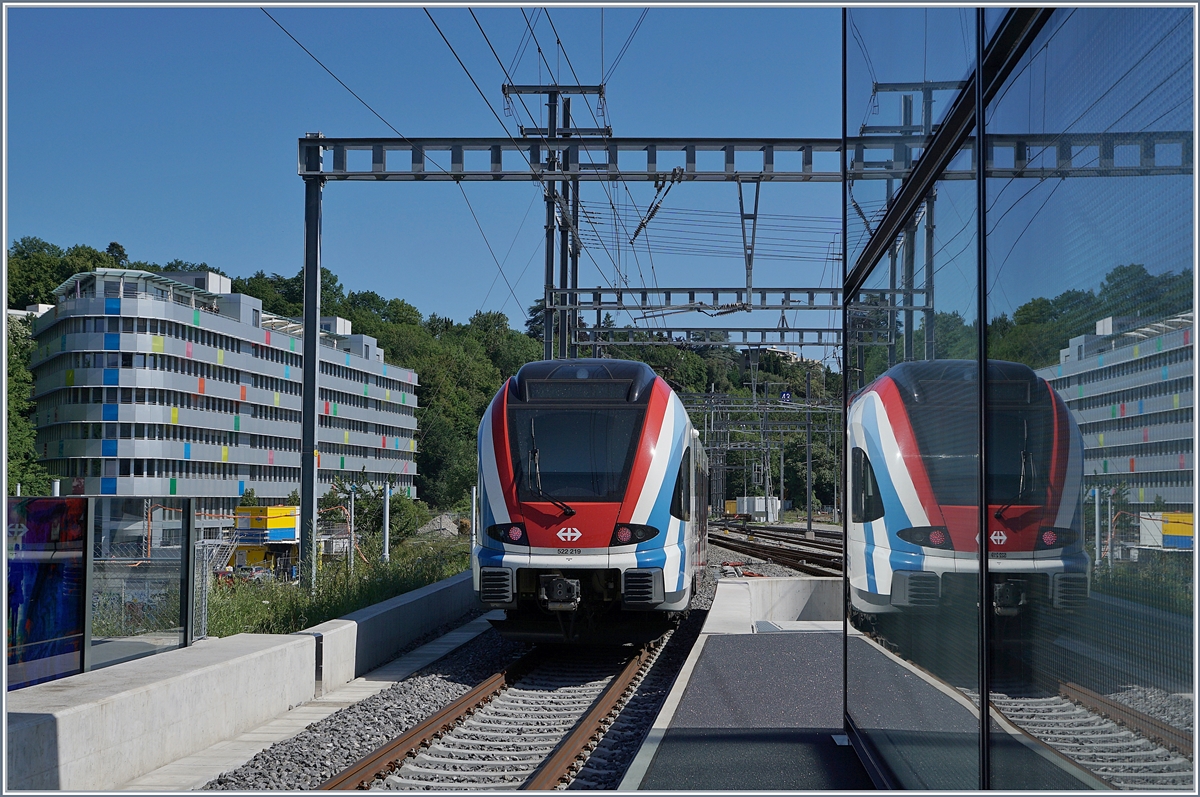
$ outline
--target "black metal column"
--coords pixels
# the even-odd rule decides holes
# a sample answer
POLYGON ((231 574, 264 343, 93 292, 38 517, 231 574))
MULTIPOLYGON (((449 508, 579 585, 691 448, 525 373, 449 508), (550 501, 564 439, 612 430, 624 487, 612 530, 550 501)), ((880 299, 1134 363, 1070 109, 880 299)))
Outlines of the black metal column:
MULTIPOLYGON (((552 304, 552 293, 554 286, 554 274, 555 190, 553 180, 547 180, 543 182, 545 188, 546 214, 546 228, 543 321, 544 360, 554 359, 554 328, 555 310, 552 304)), ((556 92, 548 92, 547 163, 545 173, 549 175, 555 170, 557 161, 556 153, 550 141, 556 137, 558 96, 556 92)))
MULTIPOLYGON (((569 284, 570 258, 570 225, 565 217, 568 205, 564 202, 559 211, 564 217, 560 226, 559 285, 560 289, 566 289, 569 284)), ((569 329, 569 320, 566 305, 569 300, 565 296, 557 310, 558 322, 558 355, 560 359, 568 357, 569 329)), ((571 197, 571 183, 564 179, 561 183, 561 189, 564 200, 569 201, 571 197)))
MULTIPOLYGON (((195 549, 197 540, 195 516, 199 503, 198 499, 184 499, 181 524, 180 567, 180 622, 183 630, 181 646, 188 646, 192 644, 194 632, 195 599, 196 582, 195 549)), ((147 523, 147 533, 152 534, 151 524, 147 523)))
MULTIPOLYGON (((300 576, 303 586, 312 587, 316 579, 317 490, 318 469, 317 416, 318 401, 319 344, 321 267, 320 263, 323 177, 305 177, 303 349, 300 510, 300 576)), ((318 142, 306 147, 305 161, 308 172, 319 172, 321 168, 321 148, 318 142)), ((309 138, 321 138, 319 134, 310 134, 309 138)))
MULTIPOLYGON (((577 306, 579 301, 578 294, 579 262, 581 242, 578 238, 579 222, 580 187, 578 177, 572 180, 571 203, 572 225, 576 238, 571 253, 570 280, 570 302, 571 306, 577 306)), ((579 309, 572 309, 570 313, 570 334, 571 338, 570 357, 578 357, 578 346, 576 342, 579 326, 579 309)))
POLYGON ((901 282, 902 294, 901 299, 903 306, 908 309, 903 310, 903 361, 911 361, 917 359, 914 352, 914 312, 912 308, 914 304, 913 290, 915 286, 914 277, 916 237, 916 225, 914 217, 905 228, 905 241, 903 252, 901 282))
POLYGON ((806 388, 805 399, 808 406, 806 410, 806 453, 807 493, 806 497, 807 515, 807 521, 806 532, 808 537, 812 539, 812 507, 811 503, 813 491, 812 478, 812 430, 811 407, 812 402, 811 395, 811 369, 806 369, 806 388))
MULTIPOLYGON (((986 266, 987 260, 986 213, 985 132, 986 104, 984 94, 983 68, 976 68, 974 79, 975 170, 977 211, 977 356, 979 364, 978 397, 978 485, 979 505, 978 509, 979 603, 979 647, 980 729, 979 752, 980 760, 979 789, 990 789, 990 673, 989 669, 992 603, 989 586, 988 503, 987 476, 987 388, 988 384, 986 266)), ((984 9, 980 8, 975 13, 976 65, 983 65, 985 45, 984 32, 984 9)))
POLYGON ((925 349, 924 358, 929 361, 935 359, 935 326, 934 293, 934 247, 935 219, 934 212, 936 193, 936 188, 930 192, 926 202, 925 227, 924 302, 925 306, 924 317, 924 345, 925 349))

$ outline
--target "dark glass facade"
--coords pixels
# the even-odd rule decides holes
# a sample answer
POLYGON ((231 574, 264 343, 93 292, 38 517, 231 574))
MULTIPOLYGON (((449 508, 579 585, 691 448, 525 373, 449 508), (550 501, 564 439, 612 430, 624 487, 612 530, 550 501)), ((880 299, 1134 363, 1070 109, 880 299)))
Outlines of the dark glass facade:
POLYGON ((1103 789, 1194 790, 1192 410, 1194 10, 1186 8, 974 9, 856 8, 844 15, 846 502, 846 718, 852 742, 878 782, 901 788, 1038 790, 1103 789))

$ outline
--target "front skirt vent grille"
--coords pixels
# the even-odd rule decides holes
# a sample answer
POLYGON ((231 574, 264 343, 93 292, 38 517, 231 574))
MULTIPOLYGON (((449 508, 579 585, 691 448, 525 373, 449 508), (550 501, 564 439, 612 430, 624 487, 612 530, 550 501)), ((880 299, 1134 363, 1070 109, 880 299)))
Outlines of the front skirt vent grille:
POLYGON ((940 580, 938 575, 934 573, 915 571, 895 571, 893 575, 891 595, 891 604, 900 607, 935 607, 939 604, 940 588, 940 580))
POLYGON ((1086 574, 1060 573, 1053 575, 1053 600, 1054 608, 1070 610, 1084 608, 1088 599, 1088 578, 1086 574))
POLYGON ((513 579, 512 570, 505 568, 480 568, 480 598, 483 603, 494 604, 507 604, 513 602, 513 579))
POLYGON ((625 571, 623 581, 623 588, 624 604, 629 605, 655 605, 664 602, 663 571, 657 568, 652 569, 632 570, 625 571))

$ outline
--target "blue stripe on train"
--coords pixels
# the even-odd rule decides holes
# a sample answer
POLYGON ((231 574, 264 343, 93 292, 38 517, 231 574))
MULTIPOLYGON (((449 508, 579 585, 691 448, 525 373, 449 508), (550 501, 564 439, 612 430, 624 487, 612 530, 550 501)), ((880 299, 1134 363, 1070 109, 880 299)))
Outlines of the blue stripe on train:
MULTIPOLYGON (((912 522, 902 504, 893 480, 892 463, 885 455, 880 444, 880 434, 881 420, 878 416, 876 402, 868 402, 864 410, 864 427, 869 430, 865 443, 869 460, 872 464, 885 512, 882 525, 886 533, 885 544, 889 551, 889 564, 893 572, 899 569, 911 569, 915 564, 922 570, 924 555, 920 546, 900 540, 892 531, 912 526, 912 522)), ((875 546, 868 541, 868 562, 875 546)))

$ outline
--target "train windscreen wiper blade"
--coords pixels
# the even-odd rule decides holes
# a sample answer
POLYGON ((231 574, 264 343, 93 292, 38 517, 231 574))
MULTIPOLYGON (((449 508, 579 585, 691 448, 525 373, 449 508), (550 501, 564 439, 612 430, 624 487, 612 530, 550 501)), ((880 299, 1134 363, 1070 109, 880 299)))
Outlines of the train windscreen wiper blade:
POLYGON ((532 448, 530 454, 533 464, 533 469, 536 479, 536 487, 531 489, 540 497, 545 499, 561 510, 569 517, 575 515, 577 511, 565 503, 550 496, 543 491, 540 470, 540 453, 536 443, 535 423, 533 418, 530 419, 532 448))
POLYGON ((1003 512, 1015 504, 1023 495, 1025 491, 1026 463, 1028 456, 1028 419, 1023 419, 1023 426, 1024 430, 1022 446, 1020 454, 1021 459, 1018 491, 1016 495, 1002 507, 998 508, 994 514, 994 518, 1002 520, 1003 512))

